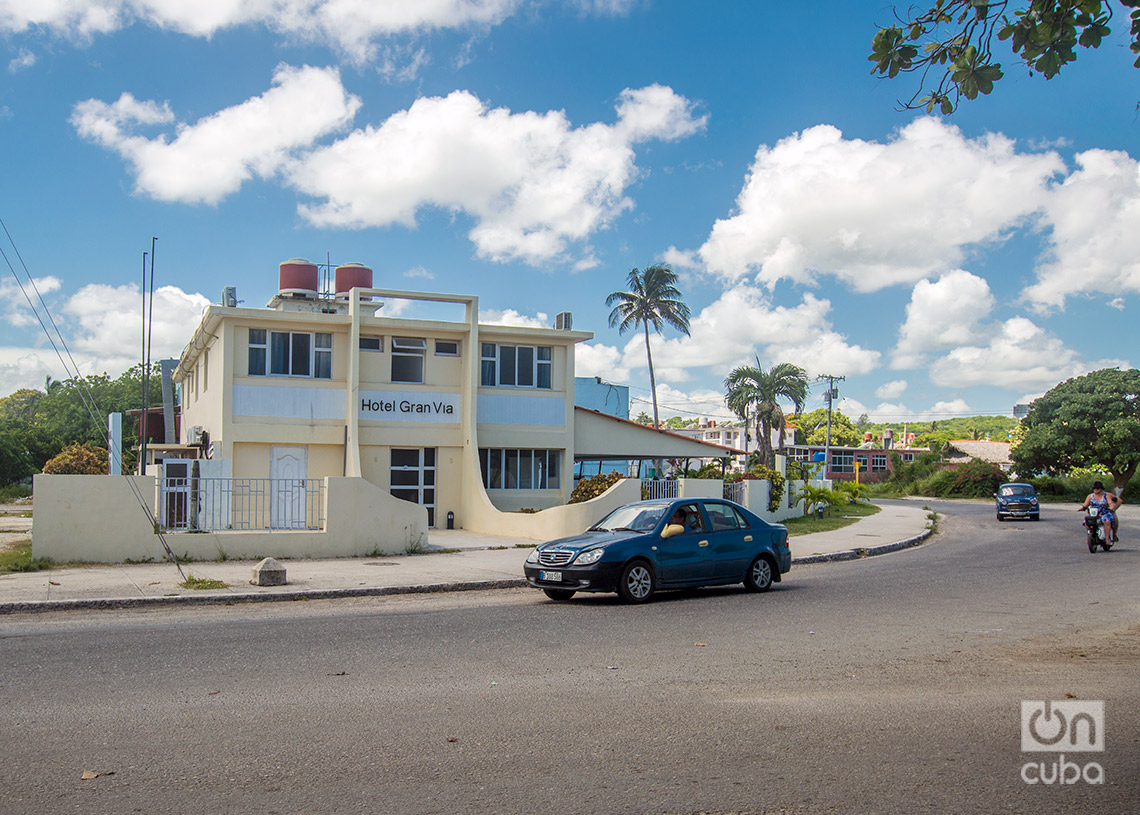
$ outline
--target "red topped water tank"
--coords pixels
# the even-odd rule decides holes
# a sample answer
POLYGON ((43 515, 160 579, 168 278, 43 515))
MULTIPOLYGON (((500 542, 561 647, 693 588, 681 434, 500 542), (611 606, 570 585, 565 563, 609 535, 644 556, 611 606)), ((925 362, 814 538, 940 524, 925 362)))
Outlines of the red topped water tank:
POLYGON ((346 294, 353 288, 372 288, 373 278, 373 270, 369 267, 359 263, 348 263, 338 266, 335 270, 335 291, 337 295, 346 294))
POLYGON ((319 273, 317 265, 305 259, 294 258, 279 264, 279 293, 295 293, 316 295, 319 287, 319 273))

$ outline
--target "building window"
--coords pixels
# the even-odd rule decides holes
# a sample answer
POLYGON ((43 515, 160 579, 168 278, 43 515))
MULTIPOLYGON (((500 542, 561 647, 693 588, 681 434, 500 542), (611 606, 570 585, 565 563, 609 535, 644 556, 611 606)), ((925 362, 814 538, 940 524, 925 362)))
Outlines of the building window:
POLYGON ((440 356, 459 356, 459 343, 456 341, 435 340, 435 355, 440 356))
POLYGON ((264 376, 267 372, 272 375, 309 377, 331 379, 332 342, 330 333, 281 332, 250 328, 249 333, 248 372, 249 376, 264 376))
POLYGON ((481 385, 487 387, 515 387, 552 389, 552 347, 501 345, 483 343, 481 353, 481 385))
POLYGON ((314 337, 314 378, 330 379, 332 366, 332 337, 330 333, 316 333, 314 337))
POLYGON ((871 472, 885 472, 888 468, 887 454, 872 454, 871 461, 871 472))
POLYGON ((248 376, 264 376, 266 371, 267 337, 267 330, 250 328, 248 332, 248 376))
POLYGON ((480 465, 485 489, 552 490, 560 489, 560 470, 559 465, 561 450, 548 450, 480 448, 479 453, 480 465))
POLYGON ((836 473, 854 473, 854 454, 849 451, 842 451, 832 450, 831 457, 831 472, 836 473))
POLYGON ((371 351, 383 351, 383 341, 381 337, 371 337, 361 336, 359 339, 359 346, 360 350, 371 351))
POLYGON ((420 338, 393 337, 392 342, 392 382, 420 384, 424 383, 424 362, 426 346, 426 341, 420 338))

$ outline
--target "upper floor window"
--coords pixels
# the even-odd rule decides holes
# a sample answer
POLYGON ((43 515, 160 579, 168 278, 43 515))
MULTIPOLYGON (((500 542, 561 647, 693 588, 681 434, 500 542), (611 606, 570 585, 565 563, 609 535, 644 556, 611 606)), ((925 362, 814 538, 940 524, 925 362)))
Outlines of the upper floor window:
POLYGON ((504 386, 548 389, 552 388, 552 347, 515 345, 501 345, 483 342, 481 352, 481 386, 504 386))
POLYGON ((250 328, 249 332, 248 351, 248 374, 252 376, 277 375, 331 379, 332 338, 330 333, 282 332, 250 328))
POLYGON ((359 346, 360 350, 375 351, 383 351, 383 337, 378 337, 360 336, 359 341, 359 346))
POLYGON ((455 341, 435 340, 435 355, 440 356, 459 356, 459 343, 455 341))
POLYGON ((426 347, 426 341, 422 338, 392 337, 392 382, 422 384, 424 380, 424 362, 426 347))

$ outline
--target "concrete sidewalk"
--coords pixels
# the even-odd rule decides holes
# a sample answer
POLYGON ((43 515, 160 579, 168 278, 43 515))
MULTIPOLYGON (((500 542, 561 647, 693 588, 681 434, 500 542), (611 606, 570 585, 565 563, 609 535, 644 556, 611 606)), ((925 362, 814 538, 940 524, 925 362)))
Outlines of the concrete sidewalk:
MULTIPOLYGON (((524 558, 537 541, 477 534, 459 530, 432 530, 425 554, 355 558, 282 561, 288 578, 285 586, 265 587, 250 585, 254 561, 197 562, 182 564, 182 571, 197 578, 219 580, 229 585, 225 589, 197 590, 180 588, 181 574, 172 562, 79 566, 40 572, 0 575, 0 613, 45 610, 195 603, 249 602, 503 588, 526 585, 522 577, 524 558)), ((915 545, 929 536, 927 511, 915 506, 889 504, 878 513, 841 530, 790 538, 794 565, 866 557, 915 545)))

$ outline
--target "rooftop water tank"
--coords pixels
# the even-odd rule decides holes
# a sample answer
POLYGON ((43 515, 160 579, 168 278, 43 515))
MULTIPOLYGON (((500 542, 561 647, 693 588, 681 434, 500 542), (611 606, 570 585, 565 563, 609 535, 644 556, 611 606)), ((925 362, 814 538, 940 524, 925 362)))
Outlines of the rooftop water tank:
POLYGON ((294 258, 279 264, 279 293, 297 296, 316 297, 319 287, 319 273, 317 265, 305 259, 294 258))
POLYGON ((335 272, 335 291, 337 295, 347 294, 353 288, 361 288, 368 289, 372 288, 373 278, 373 269, 360 263, 347 263, 336 267, 335 272))

